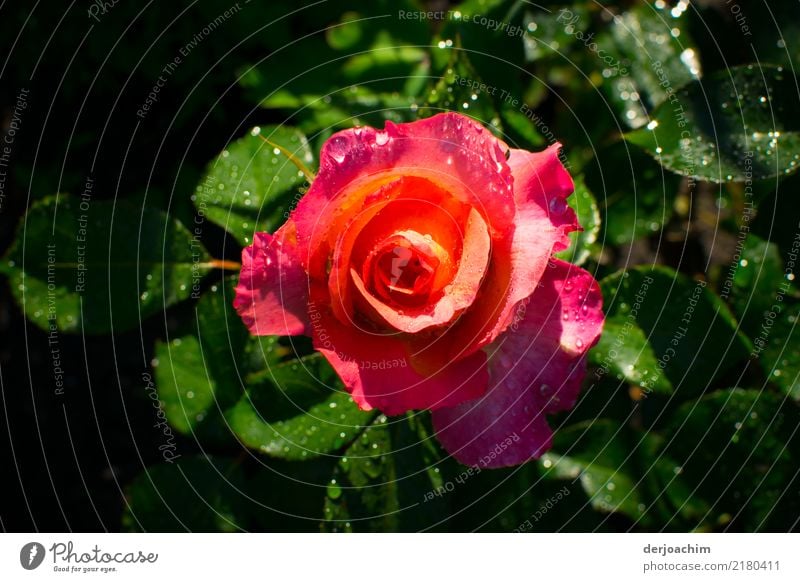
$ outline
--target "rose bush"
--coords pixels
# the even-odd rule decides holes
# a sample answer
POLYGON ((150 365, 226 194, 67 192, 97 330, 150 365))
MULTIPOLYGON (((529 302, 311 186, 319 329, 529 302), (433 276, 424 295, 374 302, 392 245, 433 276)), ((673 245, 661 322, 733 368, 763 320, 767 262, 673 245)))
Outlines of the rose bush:
POLYGON ((567 201, 574 183, 558 158, 558 143, 538 154, 510 148, 473 120, 452 112, 407 124, 386 123, 386 129, 356 128, 334 134, 322 147, 319 173, 284 225, 275 234, 257 233, 245 251, 234 307, 254 335, 308 335, 337 372, 359 406, 393 415, 414 409, 431 409, 438 439, 463 464, 493 467, 515 465, 539 456, 550 447, 551 433, 544 415, 573 407, 585 372, 585 354, 600 336, 603 320, 599 287, 591 274, 552 255, 570 245, 568 234, 580 227, 567 201))

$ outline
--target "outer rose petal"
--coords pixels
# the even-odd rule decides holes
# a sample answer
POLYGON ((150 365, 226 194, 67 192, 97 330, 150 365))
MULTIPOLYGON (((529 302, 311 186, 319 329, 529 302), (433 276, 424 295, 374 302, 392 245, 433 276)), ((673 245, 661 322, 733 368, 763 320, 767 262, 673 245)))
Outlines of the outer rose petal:
POLYGON ((548 244, 554 244, 553 252, 557 252, 565 249, 569 244, 568 233, 580 229, 575 212, 567 205, 567 199, 574 190, 574 182, 559 158, 560 144, 555 143, 542 152, 530 152, 512 148, 509 162, 514 178, 514 188, 517 212, 514 257, 515 262, 525 262, 532 250, 548 244))
POLYGON ((481 399, 434 411, 433 420, 438 439, 450 453, 463 464, 484 467, 498 467, 516 465, 538 457, 550 447, 552 435, 544 414, 570 408, 574 405, 585 373, 585 353, 599 338, 603 324, 602 299, 598 284, 588 272, 560 260, 552 260, 542 279, 541 284, 529 299, 518 305, 515 320, 507 332, 488 348, 491 388, 481 399))
POLYGON ((449 364, 430 376, 418 374, 410 365, 405 347, 399 340, 392 336, 373 335, 355 328, 344 327, 333 315, 326 315, 312 308, 310 312, 315 348, 323 354, 338 374, 358 405, 363 409, 377 408, 387 415, 399 414, 412 409, 434 409, 459 403, 482 395, 488 386, 489 378, 485 354, 481 352, 449 364))
POLYGON ((233 304, 243 321, 253 335, 298 335, 307 333, 308 317, 307 312, 308 278, 296 255, 296 248, 291 241, 293 224, 290 220, 274 236, 264 233, 255 233, 252 245, 242 251, 242 266, 233 304))

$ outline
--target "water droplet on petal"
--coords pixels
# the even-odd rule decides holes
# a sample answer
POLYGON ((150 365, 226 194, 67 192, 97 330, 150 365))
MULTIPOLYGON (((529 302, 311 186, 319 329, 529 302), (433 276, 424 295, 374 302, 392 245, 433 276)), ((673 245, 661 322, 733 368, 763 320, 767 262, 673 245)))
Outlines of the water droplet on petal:
POLYGON ((328 151, 333 159, 338 163, 342 163, 345 159, 347 154, 348 144, 347 138, 343 136, 338 136, 331 139, 328 147, 328 151))
POLYGON ((388 132, 384 131, 378 131, 375 135, 375 143, 380 146, 384 145, 389 142, 390 138, 388 132))
POLYGON ((556 197, 550 200, 549 206, 550 210, 555 214, 562 214, 566 211, 567 207, 567 201, 560 197, 556 197))

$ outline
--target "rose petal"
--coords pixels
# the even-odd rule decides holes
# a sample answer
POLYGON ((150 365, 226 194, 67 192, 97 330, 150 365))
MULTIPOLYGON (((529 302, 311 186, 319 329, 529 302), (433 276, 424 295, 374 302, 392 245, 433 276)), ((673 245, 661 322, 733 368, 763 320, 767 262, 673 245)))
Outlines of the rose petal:
POLYGON ((297 335, 307 333, 308 316, 307 309, 308 278, 296 255, 296 249, 292 241, 293 224, 289 221, 274 236, 264 233, 255 233, 252 245, 243 249, 241 271, 233 305, 245 324, 253 335, 297 335))
MULTIPOLYGON (((330 138, 322 148, 319 171, 315 180, 292 214, 297 226, 298 239, 303 249, 304 266, 320 258, 314 254, 338 217, 356 207, 356 212, 368 195, 394 176, 413 176, 427 179, 462 201, 476 208, 483 216, 492 234, 505 232, 513 224, 514 208, 511 173, 504 155, 505 145, 476 122, 455 113, 445 113, 407 124, 387 123, 383 132, 367 127, 341 131, 330 138)), ((308 271, 314 273, 319 265, 314 265, 308 271)))
POLYGON ((493 242, 492 260, 483 285, 480 299, 456 324, 444 331, 439 343, 448 347, 445 353, 434 350, 423 351, 424 345, 418 346, 420 365, 435 365, 441 358, 454 359, 470 353, 491 343, 505 330, 511 320, 513 308, 532 293, 543 274, 552 253, 563 249, 569 242, 568 233, 579 228, 574 211, 568 207, 566 200, 574 188, 572 180, 559 159, 560 144, 554 144, 542 152, 532 153, 521 150, 512 150, 509 162, 514 178, 514 194, 517 207, 514 232, 509 236, 493 242))
POLYGON ((530 152, 512 148, 509 163, 514 179, 514 191, 517 207, 517 217, 515 221, 517 228, 514 261, 518 264, 524 264, 538 249, 552 245, 554 253, 563 250, 569 246, 569 233, 580 229, 575 212, 568 206, 567 199, 574 190, 574 183, 558 155, 562 145, 555 143, 542 152, 530 152))
POLYGON ((516 465, 538 457, 551 446, 551 433, 544 414, 572 408, 577 398, 585 371, 585 353, 599 338, 603 326, 602 298, 598 284, 588 272, 560 260, 552 260, 533 296, 518 305, 509 330, 488 348, 491 388, 482 398, 433 412, 433 420, 438 438, 447 451, 464 464, 485 467, 498 467, 516 465))
POLYGON ((388 415, 400 414, 411 409, 435 409, 478 397, 485 392, 488 382, 488 373, 485 354, 479 352, 467 358, 451 363, 428 376, 417 373, 409 364, 407 352, 402 342, 392 336, 371 334, 365 331, 343 326, 332 314, 311 310, 310 315, 315 349, 323 354, 338 374, 358 405, 364 409, 377 409, 388 415))

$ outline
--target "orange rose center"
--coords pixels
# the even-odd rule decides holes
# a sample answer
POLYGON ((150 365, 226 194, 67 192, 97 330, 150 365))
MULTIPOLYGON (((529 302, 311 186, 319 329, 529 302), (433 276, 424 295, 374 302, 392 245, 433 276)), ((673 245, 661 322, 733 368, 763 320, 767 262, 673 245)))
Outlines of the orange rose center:
POLYGON ((370 291, 377 296, 391 303, 413 306, 425 303, 432 291, 436 273, 441 261, 436 253, 435 244, 431 239, 412 231, 407 231, 387 238, 371 255, 365 266, 365 280, 370 281, 370 291))
POLYGON ((351 205, 340 210, 341 216, 330 232, 330 249, 334 250, 327 278, 329 296, 339 298, 330 305, 337 318, 343 322, 350 322, 358 315, 382 328, 412 333, 447 323, 474 301, 487 268, 491 242, 486 222, 478 211, 429 179, 413 176, 402 176, 391 180, 373 177, 357 187, 349 198, 351 205))

